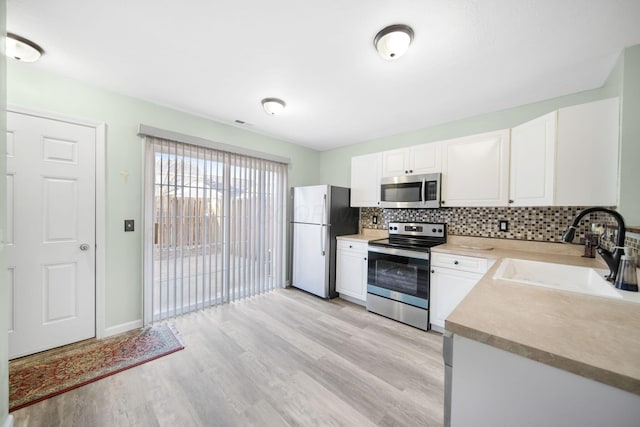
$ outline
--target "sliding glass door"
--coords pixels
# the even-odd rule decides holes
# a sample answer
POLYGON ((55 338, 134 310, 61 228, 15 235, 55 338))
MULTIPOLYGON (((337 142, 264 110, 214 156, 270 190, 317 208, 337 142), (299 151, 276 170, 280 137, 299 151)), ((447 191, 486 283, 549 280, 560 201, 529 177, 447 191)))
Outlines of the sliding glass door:
POLYGON ((146 137, 145 232, 145 323, 151 322, 206 307, 254 295, 284 286, 285 280, 285 196, 287 188, 287 165, 280 163, 162 139, 146 137))

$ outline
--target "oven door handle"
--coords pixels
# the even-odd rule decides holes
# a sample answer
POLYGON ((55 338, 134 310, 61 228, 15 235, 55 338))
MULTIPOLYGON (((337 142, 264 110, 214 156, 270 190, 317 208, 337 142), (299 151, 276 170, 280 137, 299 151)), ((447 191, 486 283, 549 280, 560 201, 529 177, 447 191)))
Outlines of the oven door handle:
POLYGON ((422 179, 421 190, 421 200, 422 204, 426 204, 425 190, 426 178, 424 178, 422 179))
POLYGON ((394 248, 373 246, 369 245, 368 248, 368 252, 392 255, 399 256, 416 259, 427 260, 431 259, 428 252, 415 251, 411 250, 394 248))

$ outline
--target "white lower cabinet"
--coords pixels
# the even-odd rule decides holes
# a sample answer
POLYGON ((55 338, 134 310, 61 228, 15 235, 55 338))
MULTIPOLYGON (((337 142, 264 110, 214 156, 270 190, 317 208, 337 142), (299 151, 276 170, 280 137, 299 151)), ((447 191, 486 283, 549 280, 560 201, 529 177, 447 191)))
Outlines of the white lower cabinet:
POLYGON ((450 392, 451 404, 451 426, 564 426, 596 427, 605 426, 638 426, 640 418, 640 395, 625 391, 600 382, 583 377, 495 347, 454 334, 453 339, 450 392))
POLYGON ((363 242, 362 243, 345 240, 338 240, 337 244, 336 265, 336 291, 342 296, 347 296, 360 302, 365 303, 367 290, 366 284, 367 280, 367 258, 368 244, 363 242))
POLYGON ((431 263, 429 312, 431 328, 440 332, 444 332, 445 320, 478 282, 486 272, 493 261, 483 258, 448 254, 432 253, 431 263))

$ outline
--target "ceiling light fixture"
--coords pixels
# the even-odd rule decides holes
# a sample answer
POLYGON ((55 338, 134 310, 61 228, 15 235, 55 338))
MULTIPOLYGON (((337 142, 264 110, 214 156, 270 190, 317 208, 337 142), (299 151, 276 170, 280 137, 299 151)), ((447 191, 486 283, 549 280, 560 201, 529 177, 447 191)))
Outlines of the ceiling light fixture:
POLYGON ((286 104, 283 100, 276 98, 264 98, 261 102, 265 112, 271 115, 277 115, 283 112, 284 108, 285 108, 286 104))
POLYGON ((27 39, 12 33, 6 33, 6 55, 16 60, 23 62, 36 62, 45 51, 37 44, 27 39))
POLYGON ((396 59, 403 55, 408 49, 414 37, 414 32, 408 25, 396 24, 384 28, 374 37, 374 46, 381 56, 386 60, 391 60, 396 59))

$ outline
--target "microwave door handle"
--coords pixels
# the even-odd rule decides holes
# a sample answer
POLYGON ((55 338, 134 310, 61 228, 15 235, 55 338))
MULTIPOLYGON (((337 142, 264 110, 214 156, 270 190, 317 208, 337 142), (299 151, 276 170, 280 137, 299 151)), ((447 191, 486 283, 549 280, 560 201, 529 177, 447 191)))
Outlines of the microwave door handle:
POLYGON ((425 190, 426 178, 424 178, 422 179, 421 190, 421 201, 423 205, 426 204, 425 190))

